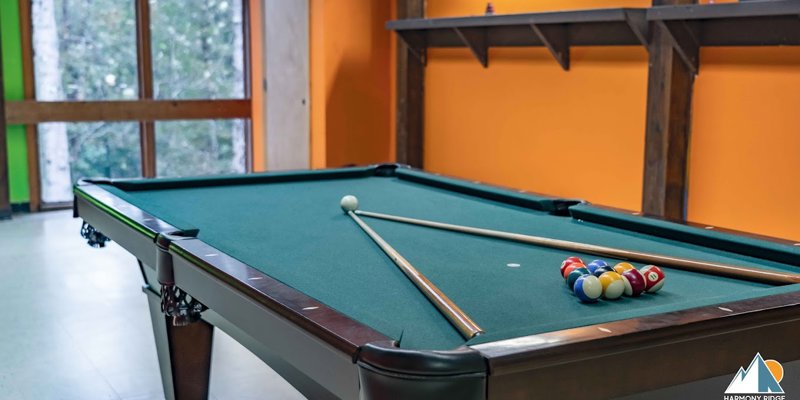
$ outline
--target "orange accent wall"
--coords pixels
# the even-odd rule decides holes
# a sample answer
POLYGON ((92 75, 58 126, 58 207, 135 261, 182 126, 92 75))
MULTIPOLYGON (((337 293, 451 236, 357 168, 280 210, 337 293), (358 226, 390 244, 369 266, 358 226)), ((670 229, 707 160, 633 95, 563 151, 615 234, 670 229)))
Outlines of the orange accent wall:
POLYGON ((702 49, 700 72, 696 79, 689 170, 688 219, 763 234, 800 240, 800 213, 796 210, 800 200, 800 48, 702 49))
MULTIPOLYGON (((466 49, 431 49, 426 72, 425 139, 425 167, 433 171, 562 196, 582 198, 593 202, 631 209, 640 208, 647 84, 647 53, 641 46, 619 47, 572 48, 570 72, 563 71, 545 48, 490 49, 489 68, 484 69, 466 49)), ((512 13, 599 7, 639 7, 650 5, 647 1, 507 1, 493 1, 496 13, 512 13)), ((427 13, 429 17, 482 14, 487 2, 483 0, 428 0, 427 13)))
POLYGON ((392 17, 390 1, 353 0, 311 0, 311 91, 312 95, 311 112, 311 153, 312 167, 334 167, 350 164, 365 164, 390 160, 391 109, 391 32, 385 29, 384 23, 392 17))
MULTIPOLYGON (((647 55, 642 48, 583 48, 573 48, 571 71, 563 72, 545 49, 491 49, 488 69, 483 69, 466 49, 431 49, 426 73, 425 124, 425 163, 428 170, 562 196, 585 198, 591 202, 636 210, 640 210, 647 82, 647 55)), ((701 65, 695 86, 689 171, 688 216, 690 220, 763 234, 800 240, 800 215, 793 208, 800 193, 800 122, 797 109, 800 102, 800 48, 752 48, 748 49, 702 49, 701 65)), ((494 0, 497 14, 602 7, 649 7, 650 1, 572 0, 494 0)), ((487 0, 427 0, 427 16, 434 17, 483 14, 487 0)))

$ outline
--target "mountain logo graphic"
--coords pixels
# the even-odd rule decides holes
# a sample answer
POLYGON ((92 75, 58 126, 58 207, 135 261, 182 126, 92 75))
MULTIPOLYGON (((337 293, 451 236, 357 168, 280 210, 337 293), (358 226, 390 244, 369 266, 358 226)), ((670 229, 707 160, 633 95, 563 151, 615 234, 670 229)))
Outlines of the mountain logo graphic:
POLYGON ((781 364, 775 360, 764 360, 758 352, 746 370, 741 367, 732 380, 724 394, 783 394, 784 392, 780 384, 783 377, 783 368, 781 364))

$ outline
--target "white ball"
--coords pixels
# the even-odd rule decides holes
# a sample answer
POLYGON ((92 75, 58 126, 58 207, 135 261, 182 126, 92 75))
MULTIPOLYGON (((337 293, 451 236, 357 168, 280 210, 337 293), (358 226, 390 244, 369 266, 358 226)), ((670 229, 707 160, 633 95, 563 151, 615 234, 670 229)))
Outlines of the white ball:
POLYGON ((341 208, 346 212, 351 211, 355 211, 358 207, 358 200, 355 196, 351 195, 346 195, 341 199, 340 204, 341 208))

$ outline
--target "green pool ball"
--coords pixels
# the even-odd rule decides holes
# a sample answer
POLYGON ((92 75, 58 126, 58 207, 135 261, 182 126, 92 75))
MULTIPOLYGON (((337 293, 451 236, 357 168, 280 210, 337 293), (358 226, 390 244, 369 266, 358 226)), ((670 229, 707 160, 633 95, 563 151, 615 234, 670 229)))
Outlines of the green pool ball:
POLYGON ((586 275, 590 275, 589 269, 585 268, 578 268, 576 269, 575 269, 567 275, 567 279, 566 280, 568 286, 572 291, 575 281, 580 277, 586 275))

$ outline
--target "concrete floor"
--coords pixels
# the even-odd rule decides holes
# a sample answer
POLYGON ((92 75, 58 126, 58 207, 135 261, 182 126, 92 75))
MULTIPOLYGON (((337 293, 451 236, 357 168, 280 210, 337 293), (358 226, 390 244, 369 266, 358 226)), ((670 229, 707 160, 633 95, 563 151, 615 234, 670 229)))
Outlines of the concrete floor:
MULTIPOLYGON (((112 242, 104 249, 89 248, 79 234, 80 220, 72 218, 70 211, 15 216, 12 220, 0 221, 0 400, 45 399, 164 399, 146 298, 141 291, 142 279, 133 256, 112 242)), ((217 329, 212 361, 211 399, 302 399, 301 395, 251 353, 222 332, 217 329)))

